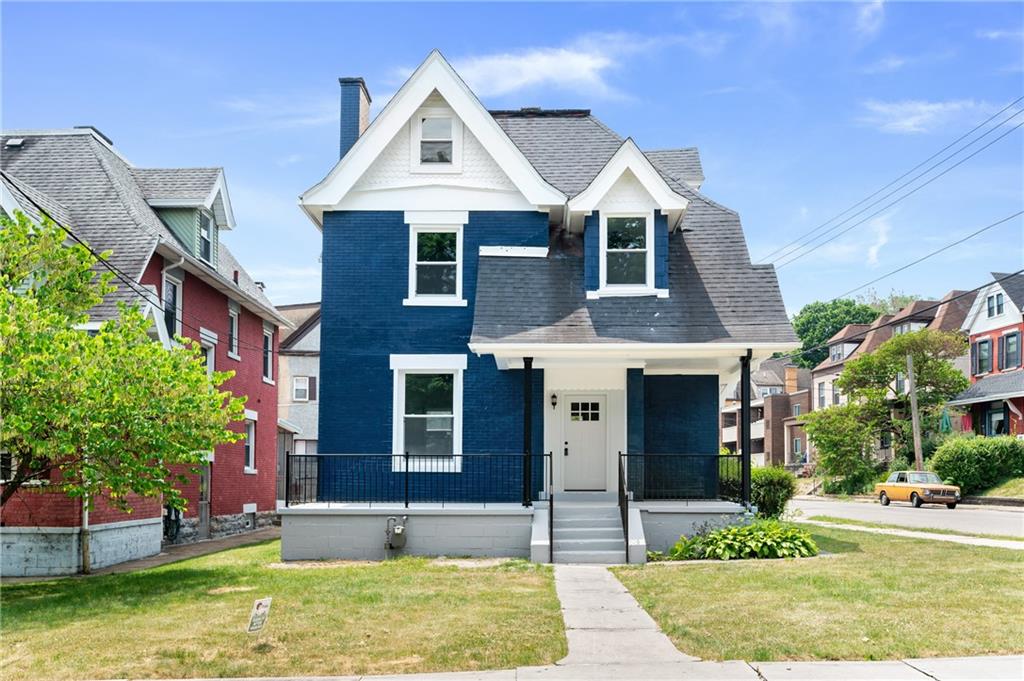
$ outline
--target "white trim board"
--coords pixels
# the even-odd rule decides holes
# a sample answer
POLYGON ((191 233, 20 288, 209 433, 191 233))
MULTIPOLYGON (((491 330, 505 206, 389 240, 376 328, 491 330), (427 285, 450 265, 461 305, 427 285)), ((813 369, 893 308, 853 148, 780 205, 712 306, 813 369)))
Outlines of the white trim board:
POLYGON ((503 246, 479 246, 479 255, 485 257, 521 257, 544 258, 548 256, 548 247, 503 246))

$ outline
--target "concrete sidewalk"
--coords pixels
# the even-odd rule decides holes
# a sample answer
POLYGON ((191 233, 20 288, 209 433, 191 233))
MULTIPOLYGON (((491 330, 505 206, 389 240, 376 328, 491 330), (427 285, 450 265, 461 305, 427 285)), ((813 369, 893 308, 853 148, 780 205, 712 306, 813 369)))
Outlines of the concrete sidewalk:
POLYGON ((932 533, 926 531, 910 530, 890 528, 880 528, 796 518, 793 522, 837 529, 848 530, 912 538, 932 540, 969 545, 1016 550, 1024 550, 1024 541, 1005 540, 959 535, 932 533))

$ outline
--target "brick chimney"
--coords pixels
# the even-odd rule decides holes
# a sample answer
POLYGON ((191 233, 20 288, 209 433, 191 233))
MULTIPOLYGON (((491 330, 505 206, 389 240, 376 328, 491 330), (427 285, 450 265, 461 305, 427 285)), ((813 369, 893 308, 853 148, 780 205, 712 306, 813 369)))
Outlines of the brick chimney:
POLYGON ((360 77, 339 78, 341 91, 340 104, 340 157, 344 157, 367 127, 369 123, 369 111, 371 100, 364 80, 360 77))
POLYGON ((798 376, 799 368, 795 366, 785 366, 785 376, 784 380, 785 386, 785 392, 788 394, 796 393, 799 389, 798 384, 798 376))

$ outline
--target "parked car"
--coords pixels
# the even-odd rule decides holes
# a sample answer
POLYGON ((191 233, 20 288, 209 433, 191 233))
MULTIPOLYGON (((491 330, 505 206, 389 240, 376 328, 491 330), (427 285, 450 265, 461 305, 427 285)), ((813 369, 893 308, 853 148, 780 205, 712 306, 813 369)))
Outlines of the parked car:
POLYGON ((931 472, 911 471, 892 472, 885 482, 876 484, 875 493, 883 506, 887 506, 892 501, 908 501, 915 507, 919 507, 926 503, 942 503, 951 509, 955 509, 961 497, 959 487, 943 483, 936 473, 931 472))

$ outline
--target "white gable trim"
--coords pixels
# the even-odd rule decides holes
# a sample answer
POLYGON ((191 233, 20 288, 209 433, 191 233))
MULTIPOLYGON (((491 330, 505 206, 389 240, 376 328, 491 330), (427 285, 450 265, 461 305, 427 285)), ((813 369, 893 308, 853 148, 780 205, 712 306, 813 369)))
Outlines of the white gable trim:
POLYGON ((688 199, 676 193, 667 183, 631 138, 627 138, 586 189, 574 197, 569 202, 569 210, 575 212, 589 212, 595 210, 603 198, 627 170, 631 171, 654 200, 662 211, 684 210, 689 203, 688 199))
POLYGON ((216 219, 218 228, 224 230, 232 230, 235 226, 235 220, 227 188, 223 170, 221 170, 218 175, 213 187, 205 199, 181 198, 147 199, 147 204, 154 208, 168 207, 185 208, 204 208, 213 213, 216 219), (220 200, 220 205, 216 205, 219 194, 220 200))
POLYGON ((348 152, 321 182, 308 190, 300 197, 299 203, 318 226, 322 226, 322 212, 339 204, 387 145, 408 122, 432 92, 437 90, 468 130, 472 132, 529 203, 538 206, 564 205, 566 196, 546 182, 524 156, 441 54, 435 49, 392 98, 348 152))

